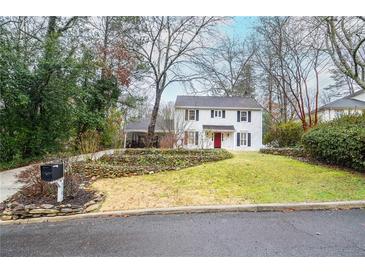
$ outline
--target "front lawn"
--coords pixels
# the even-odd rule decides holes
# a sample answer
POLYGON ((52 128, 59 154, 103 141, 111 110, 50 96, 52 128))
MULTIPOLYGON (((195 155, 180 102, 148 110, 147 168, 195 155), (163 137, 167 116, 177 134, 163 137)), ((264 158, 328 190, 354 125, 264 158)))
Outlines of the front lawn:
POLYGON ((233 158, 180 170, 163 172, 155 174, 111 179, 101 179, 93 183, 92 187, 106 194, 106 198, 101 207, 101 211, 192 205, 262 203, 320 201, 361 200, 365 198, 365 176, 358 173, 352 173, 348 171, 305 163, 283 156, 269 155, 252 152, 235 153, 233 158))

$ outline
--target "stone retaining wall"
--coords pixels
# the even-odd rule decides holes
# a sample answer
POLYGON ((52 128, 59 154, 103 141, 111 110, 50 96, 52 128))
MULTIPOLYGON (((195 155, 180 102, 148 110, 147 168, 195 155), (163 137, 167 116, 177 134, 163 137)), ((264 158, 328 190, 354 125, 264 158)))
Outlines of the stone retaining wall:
POLYGON ((305 151, 301 148, 280 148, 266 147, 268 148, 264 148, 260 149, 260 153, 278 155, 280 155, 294 157, 306 157, 305 151))
POLYGON ((101 203, 100 203, 104 198, 104 194, 98 193, 93 200, 90 201, 81 206, 80 205, 64 204, 57 205, 47 204, 38 205, 33 204, 29 205, 25 205, 15 202, 9 203, 4 206, 4 208, 0 208, 0 216, 3 221, 9 220, 13 220, 29 218, 48 217, 61 216, 78 214, 91 212, 96 210, 100 207, 101 203))

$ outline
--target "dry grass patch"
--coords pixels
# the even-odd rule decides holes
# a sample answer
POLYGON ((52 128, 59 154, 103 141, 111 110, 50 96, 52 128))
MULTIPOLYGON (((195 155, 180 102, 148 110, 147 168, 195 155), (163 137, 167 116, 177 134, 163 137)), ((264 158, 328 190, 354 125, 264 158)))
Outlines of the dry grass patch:
POLYGON ((324 167, 302 162, 282 156, 269 155, 256 153, 235 153, 233 158, 212 163, 206 163, 195 167, 174 171, 169 171, 148 175, 111 179, 102 179, 95 182, 92 187, 106 194, 106 201, 102 204, 101 211, 193 205, 224 204, 264 203, 283 202, 326 201, 355 200, 365 199, 365 177, 358 173, 353 173, 339 169, 324 167))

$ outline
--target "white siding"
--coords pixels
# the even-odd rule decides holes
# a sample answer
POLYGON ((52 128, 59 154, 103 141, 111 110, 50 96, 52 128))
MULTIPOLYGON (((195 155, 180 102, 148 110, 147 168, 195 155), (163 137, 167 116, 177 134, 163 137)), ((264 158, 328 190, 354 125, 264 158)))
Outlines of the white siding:
MULTIPOLYGON (((241 109, 241 111, 251 111, 251 122, 246 121, 244 122, 237 122, 237 110, 233 110, 225 109, 225 118, 221 118, 217 117, 211 118, 211 109, 199 109, 199 121, 186 121, 184 127, 186 131, 199 131, 199 145, 187 145, 186 148, 199 148, 203 147, 208 148, 213 148, 214 144, 212 140, 211 136, 202 138, 203 132, 203 125, 233 125, 236 131, 232 132, 224 132, 222 146, 222 148, 238 150, 259 150, 262 146, 262 111, 260 110, 241 109), (247 132, 251 133, 251 147, 243 146, 237 146, 236 136, 237 132, 247 132)), ((179 108, 175 110, 175 117, 178 119, 175 122, 177 128, 182 128, 181 121, 184 120, 185 114, 185 109, 179 108)))
POLYGON ((365 92, 363 92, 358 95, 351 98, 354 99, 361 101, 365 101, 365 92))
POLYGON ((318 112, 320 120, 326 122, 324 121, 329 121, 339 117, 343 115, 353 114, 357 113, 360 114, 364 111, 363 110, 345 109, 335 109, 337 110, 331 109, 326 109, 318 112))

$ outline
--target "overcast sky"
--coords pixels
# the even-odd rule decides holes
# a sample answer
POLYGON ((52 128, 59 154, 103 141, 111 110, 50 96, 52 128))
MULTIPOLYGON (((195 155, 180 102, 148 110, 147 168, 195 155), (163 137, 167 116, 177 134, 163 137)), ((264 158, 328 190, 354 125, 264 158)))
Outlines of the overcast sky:
MULTIPOLYGON (((253 32, 253 28, 258 17, 248 16, 245 17, 234 17, 231 24, 225 25, 220 27, 222 30, 224 32, 231 36, 238 38, 242 38, 243 39, 249 35, 253 32)), ((164 92, 162 96, 162 101, 164 102, 175 101, 177 95, 186 95, 187 93, 182 85, 178 83, 175 83, 168 87, 164 92)))

